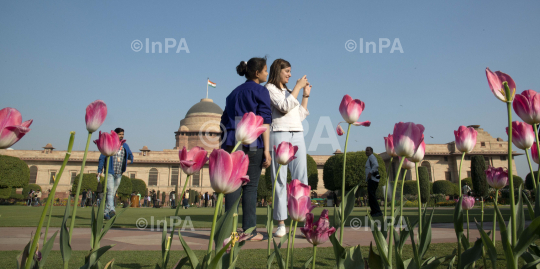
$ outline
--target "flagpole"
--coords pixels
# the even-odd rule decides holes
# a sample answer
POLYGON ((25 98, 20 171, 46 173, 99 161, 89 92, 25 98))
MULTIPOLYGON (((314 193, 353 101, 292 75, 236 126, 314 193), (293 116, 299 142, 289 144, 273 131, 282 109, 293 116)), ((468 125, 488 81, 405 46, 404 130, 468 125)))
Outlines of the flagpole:
POLYGON ((208 99, 208 90, 209 78, 207 78, 207 92, 206 99, 208 99))

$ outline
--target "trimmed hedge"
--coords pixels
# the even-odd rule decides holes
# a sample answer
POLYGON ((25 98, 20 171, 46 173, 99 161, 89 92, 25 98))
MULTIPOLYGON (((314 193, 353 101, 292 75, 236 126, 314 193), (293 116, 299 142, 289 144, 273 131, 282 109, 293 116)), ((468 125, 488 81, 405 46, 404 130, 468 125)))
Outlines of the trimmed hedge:
MULTIPOLYGON (((525 188, 529 190, 533 190, 534 188, 534 182, 533 184, 531 173, 529 172, 526 177, 525 182, 525 188)), ((538 176, 540 175, 538 171, 536 171, 535 174, 535 179, 538 183, 538 176)))
POLYGON ((147 192, 147 186, 145 182, 143 180, 139 179, 131 179, 131 186, 132 192, 138 193, 142 195, 140 196, 145 196, 147 192))
MULTIPOLYGON (((81 194, 83 190, 92 190, 94 193, 97 189, 98 182, 97 179, 97 174, 95 173, 89 173, 87 174, 83 174, 83 176, 81 184, 80 192, 81 194)), ((77 174, 72 186, 72 193, 76 193, 80 174, 77 174)), ((103 176, 102 178, 99 180, 103 180, 103 176)))
MULTIPOLYGON (((0 187, 24 188, 27 184, 28 186, 30 174, 28 166, 25 162, 18 158, 4 155, 0 155, 0 187)), ((9 198, 9 192, 8 194, 9 198)))
POLYGON ((334 155, 329 158, 328 158, 323 167, 323 179, 324 187, 328 190, 333 191, 337 190, 337 188, 334 183, 334 171, 335 163, 337 159, 336 155, 334 155))
POLYGON ((0 187, 0 199, 9 199, 9 198, 11 194, 11 189, 13 188, 9 187, 0 187))
MULTIPOLYGON (((129 198, 131 197, 132 189, 131 179, 130 178, 126 176, 122 176, 121 181, 117 190, 118 196, 121 198, 129 198)), ((159 196, 158 194, 158 198, 160 198, 159 196)))
POLYGON ((432 184, 429 180, 429 174, 427 168, 428 167, 424 167, 420 166, 418 169, 420 184, 421 197, 421 201, 422 203, 426 203, 428 202, 431 195, 431 190, 432 184))
POLYGON ((418 195, 417 186, 416 181, 410 180, 408 180, 404 182, 403 191, 404 195, 411 195, 415 196, 418 195))
POLYGON ((452 182, 445 180, 437 180, 439 181, 435 181, 433 185, 433 193, 436 194, 441 194, 450 196, 455 194, 455 187, 458 187, 456 186, 452 182))
POLYGON ((475 197, 487 197, 489 194, 489 186, 487 182, 485 170, 487 169, 484 158, 483 156, 478 155, 471 157, 471 168, 472 186, 473 192, 475 197))

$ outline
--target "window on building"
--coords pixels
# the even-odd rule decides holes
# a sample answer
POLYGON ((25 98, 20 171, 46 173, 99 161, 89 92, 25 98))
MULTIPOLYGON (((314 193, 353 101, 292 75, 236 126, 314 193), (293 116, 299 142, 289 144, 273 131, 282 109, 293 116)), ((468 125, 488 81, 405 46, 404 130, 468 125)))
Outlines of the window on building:
POLYGON ((173 186, 178 186, 179 174, 179 166, 172 166, 171 169, 171 180, 170 185, 173 186))
POLYGON ((50 184, 54 184, 55 179, 56 175, 56 171, 51 171, 50 174, 50 184))
POLYGON ((135 179, 136 177, 136 173, 134 172, 130 172, 130 179, 135 179))
POLYGON ((481 147, 486 147, 486 146, 485 142, 481 142, 481 147))
POLYGON ((500 160, 502 161, 506 161, 507 159, 507 157, 505 156, 500 156, 500 160))
POLYGON ((447 162, 448 162, 448 157, 444 157, 444 161, 447 162))
POLYGON ((71 182, 72 186, 75 181, 77 177, 77 172, 73 171, 71 173, 71 182))
POLYGON ((471 171, 467 171, 467 177, 469 177, 470 179, 471 175, 471 171))
POLYGON ((149 186, 157 186, 158 176, 158 172, 156 168, 151 168, 149 172, 149 176, 148 183, 149 186))
POLYGON ((450 171, 446 171, 445 174, 445 180, 449 181, 453 180, 451 178, 451 172, 450 171))
POLYGON ((200 186, 200 171, 196 173, 192 176, 192 186, 200 186))
POLYGON ((35 166, 31 166, 30 169, 30 174, 29 183, 34 184, 37 182, 37 176, 38 168, 35 166))

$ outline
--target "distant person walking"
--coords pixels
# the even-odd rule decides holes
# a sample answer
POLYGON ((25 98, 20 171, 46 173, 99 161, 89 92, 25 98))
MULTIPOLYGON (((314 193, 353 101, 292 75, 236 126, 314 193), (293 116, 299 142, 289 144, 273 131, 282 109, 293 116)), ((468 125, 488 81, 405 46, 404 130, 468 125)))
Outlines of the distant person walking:
POLYGON ((383 216, 376 198, 376 193, 379 183, 379 179, 377 178, 378 174, 378 168, 379 166, 376 158, 373 154, 373 150, 371 147, 367 147, 365 151, 368 158, 365 165, 365 171, 367 174, 366 179, 368 187, 368 200, 371 210, 370 214, 373 217, 383 216))
POLYGON ((42 194, 40 190, 37 190, 36 197, 36 205, 39 206, 40 206, 40 202, 42 194))
POLYGON ((87 196, 87 191, 85 188, 82 193, 82 197, 80 206, 83 207, 84 207, 86 202, 87 196))
MULTIPOLYGON (((131 160, 131 163, 133 163, 134 158, 132 153, 127 143, 123 143, 119 150, 115 155, 110 157, 108 173, 107 178, 107 191, 106 204, 104 214, 104 218, 108 220, 115 215, 115 205, 114 200, 116 192, 119 186, 121 181, 122 175, 126 170, 128 160, 131 160)), ((105 166, 106 156, 102 154, 99 157, 98 174, 101 175, 103 171, 105 166)), ((116 128, 114 131, 118 136, 121 142, 124 138, 124 129, 120 128, 116 128)))

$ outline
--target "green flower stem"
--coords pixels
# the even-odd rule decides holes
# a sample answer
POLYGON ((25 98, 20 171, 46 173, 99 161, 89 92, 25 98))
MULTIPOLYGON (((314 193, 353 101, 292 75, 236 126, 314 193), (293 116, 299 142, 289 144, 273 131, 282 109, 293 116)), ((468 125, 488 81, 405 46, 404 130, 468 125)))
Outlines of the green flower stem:
POLYGON ((313 258, 312 265, 312 269, 315 269, 316 259, 317 247, 315 244, 313 247, 313 258))
MULTIPOLYGON (((192 175, 187 175, 184 186, 182 192, 180 196, 177 196, 177 199, 181 202, 183 201, 181 200, 184 195, 186 188, 187 185, 191 176, 192 175)), ((176 207, 175 216, 178 216, 178 212, 180 207, 178 203, 177 202, 176 207)), ((175 193, 178 195, 178 192, 175 193)), ((177 186, 176 189, 178 189, 177 186)))
POLYGON ((510 94, 510 90, 507 83, 503 81, 503 84, 508 101, 506 102, 507 106, 508 122, 508 170, 510 191, 511 205, 510 203, 511 211, 511 221, 512 225, 511 230, 512 247, 515 247, 517 242, 517 227, 516 218, 515 199, 512 169, 512 99, 510 94))
POLYGON ((470 243, 469 230, 469 210, 466 210, 467 224, 467 239, 470 243))
MULTIPOLYGON (((284 268, 288 268, 289 264, 290 250, 291 247, 290 247, 292 239, 291 237, 292 235, 292 231, 294 220, 291 220, 290 224, 289 235, 288 241, 287 244, 287 252, 286 263, 286 267, 284 268)), ((276 250, 274 251, 278 251, 280 250, 276 250)))
MULTIPOLYGON (((387 167, 386 170, 387 179, 385 191, 385 195, 384 212, 384 218, 386 221, 387 211, 387 205, 388 201, 387 196, 388 196, 389 180, 388 176, 389 174, 389 167, 387 167)), ((391 166, 393 161, 393 157, 391 157, 390 162, 390 166, 391 166)))
POLYGON ((45 232, 44 241, 44 243, 47 239, 48 231, 50 224, 50 222, 52 215, 53 204, 52 206, 51 204, 49 212, 48 220, 45 232))
POLYGON ((421 238, 422 226, 422 210, 421 197, 420 180, 418 170, 418 163, 415 163, 415 168, 417 185, 418 199, 418 215, 419 221, 418 238, 421 238))
POLYGON ((463 196, 462 195, 462 193, 461 178, 462 166, 464 159, 466 153, 464 151, 462 154, 458 176, 459 177, 458 180, 459 193, 459 197, 463 196))
MULTIPOLYGON (((272 215, 269 217, 273 218, 273 213, 275 198, 275 190, 278 176, 281 169, 282 165, 280 164, 276 173, 273 184, 272 199, 272 203, 271 210, 270 208, 272 215)), ((270 256, 272 239, 273 238, 272 231, 271 229, 268 235, 269 239, 268 240, 268 244, 267 253, 268 257, 270 256)), ((273 223, 273 220, 272 221, 273 223)))
MULTIPOLYGON (((214 214, 213 219, 209 243, 207 254, 210 254, 212 251, 216 225, 217 218, 218 212, 221 207, 222 202, 223 198, 223 193, 219 193, 218 195, 218 199, 216 205, 214 214)), ((209 264, 211 260, 209 257, 208 261, 208 265, 209 264)))
MULTIPOLYGON (((496 228, 497 223, 496 218, 497 220, 497 216, 496 212, 494 212, 493 221, 492 237, 492 241, 495 245, 496 241, 496 228)), ((498 200, 498 194, 499 190, 497 189, 496 188, 495 201, 494 199, 494 204, 497 204, 498 200)))
POLYGON ((537 185, 535 178, 533 169, 531 163, 530 159, 530 155, 528 149, 525 150, 531 174, 534 187, 535 190, 537 185))
MULTIPOLYGON (((540 148, 538 128, 538 124, 533 124, 533 128, 535 132, 536 141, 537 147, 537 153, 540 154, 540 148)), ((538 180, 537 185, 539 185, 540 183, 540 175, 539 177, 537 173, 537 176, 536 180, 538 180)), ((540 164, 539 162, 539 166, 538 170, 540 170, 540 164)), ((532 172, 531 173, 532 175, 532 172)))
POLYGON ((41 235, 41 229, 43 225, 45 217, 46 217, 47 211, 52 204, 57 186, 61 178, 64 169, 70 157, 75 137, 75 132, 70 132, 70 138, 66 154, 62 165, 56 178, 50 192, 45 206, 43 209, 32 243, 27 260, 25 269, 30 269, 33 259, 34 255, 36 251, 38 242, 41 235))
POLYGON ((231 153, 235 152, 240 145, 241 145, 241 141, 237 142, 237 143, 231 152, 231 153))
MULTIPOLYGON (((481 226, 483 229, 484 213, 484 200, 482 196, 481 198, 481 226)), ((486 248, 485 243, 482 248, 482 257, 484 264, 487 264, 486 255, 486 248)))
MULTIPOLYGON (((100 212, 104 212, 104 210, 107 198, 107 190, 108 174, 109 168, 110 156, 107 156, 106 160, 104 181, 103 188, 103 201, 100 202, 100 209, 98 209, 98 215, 99 213, 100 212)), ((92 249, 96 250, 98 249, 100 245, 100 240, 98 235, 94 239, 94 244, 92 249)), ((98 227, 97 228, 100 232, 102 229, 102 227, 98 227)))
MULTIPOLYGON (((233 213, 233 234, 235 234, 237 229, 238 215, 236 212, 234 215, 233 213)), ((235 252, 233 247, 231 247, 231 250, 229 258, 229 265, 232 265, 234 256, 234 252, 235 252)), ((233 240, 232 238, 231 240, 233 240)))
POLYGON ((404 213, 403 210, 404 196, 403 191, 404 193, 404 186, 406 175, 408 171, 409 170, 405 170, 403 176, 401 184, 401 188, 400 203, 400 231, 403 227, 403 217, 404 213))
POLYGON ((347 134, 345 144, 343 155, 343 165, 342 186, 342 194, 341 192, 342 199, 340 204, 341 212, 341 217, 340 236, 340 242, 343 246, 344 227, 345 223, 345 189, 346 169, 346 158, 347 148, 349 137, 351 126, 351 124, 348 124, 347 134))
POLYGON ((90 143, 92 134, 93 133, 89 132, 88 135, 86 146, 83 158, 79 176, 78 184, 75 196, 75 202, 73 206, 73 213, 72 213, 70 226, 69 233, 69 242, 71 243, 72 236, 74 228, 76 217, 76 216, 78 201, 79 196, 82 183, 83 175, 84 170, 90 143))
MULTIPOLYGON (((393 247, 392 248, 394 241, 394 231, 395 229, 393 224, 395 215, 395 198, 397 187, 398 180, 400 171, 403 163, 404 162, 404 158, 402 158, 398 167, 397 171, 398 171, 396 175, 395 176, 393 194, 392 192, 391 207, 391 226, 389 238, 389 242, 388 255, 389 261, 392 261, 393 247)), ((390 263, 390 269, 392 268, 392 263, 390 263)))
POLYGON ((294 268, 294 244, 296 233, 298 222, 299 221, 295 221, 292 240, 291 258, 291 268, 294 268))

